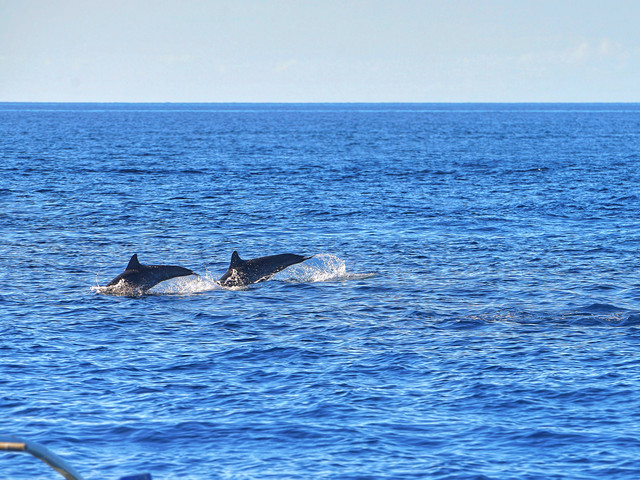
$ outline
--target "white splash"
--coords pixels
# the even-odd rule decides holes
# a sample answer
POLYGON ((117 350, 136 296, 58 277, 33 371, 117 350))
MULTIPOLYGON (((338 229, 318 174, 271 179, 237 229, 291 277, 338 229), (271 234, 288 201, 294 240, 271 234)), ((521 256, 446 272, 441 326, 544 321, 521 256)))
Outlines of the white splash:
POLYGON ((374 274, 356 274, 348 272, 345 261, 334 255, 328 254, 317 254, 310 259, 302 263, 291 266, 278 274, 274 275, 273 279, 283 281, 299 283, 334 282, 357 279, 368 278, 374 274))
POLYGON ((117 285, 103 286, 97 285, 91 287, 91 290, 97 293, 106 295, 123 296, 140 296, 145 293, 140 289, 133 288, 122 279, 117 285))
POLYGON ((162 295, 188 295, 201 293, 223 288, 218 283, 216 278, 211 275, 209 271, 205 271, 204 275, 193 275, 185 277, 178 277, 162 282, 151 289, 148 293, 162 295))

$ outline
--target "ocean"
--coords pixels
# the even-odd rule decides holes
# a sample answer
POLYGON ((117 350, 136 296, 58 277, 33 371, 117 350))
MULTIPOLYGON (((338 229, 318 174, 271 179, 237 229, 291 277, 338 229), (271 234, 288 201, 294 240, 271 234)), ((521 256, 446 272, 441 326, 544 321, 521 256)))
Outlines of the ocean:
MULTIPOLYGON (((17 435, 44 444, 88 479, 114 479, 146 471, 156 479, 638 479, 640 473, 640 104, 3 104, 0 114, 0 435, 17 435), (143 264, 178 264, 201 274, 162 282, 144 295, 109 295, 99 288, 121 273, 134 252, 143 264), (225 289, 215 282, 228 268, 233 250, 245 259, 284 253, 316 256, 246 288, 225 289)), ((24 454, 0 452, 1 479, 62 479, 40 461, 24 454)))

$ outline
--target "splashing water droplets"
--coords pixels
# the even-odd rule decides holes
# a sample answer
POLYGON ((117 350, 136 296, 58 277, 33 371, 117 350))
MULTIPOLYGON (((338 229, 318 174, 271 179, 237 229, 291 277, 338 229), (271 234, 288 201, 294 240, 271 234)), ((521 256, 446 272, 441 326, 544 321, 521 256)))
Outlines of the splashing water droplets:
POLYGON ((344 261, 338 257, 330 254, 317 254, 310 259, 300 264, 296 264, 277 274, 273 278, 277 280, 301 283, 332 282, 363 278, 371 276, 371 274, 353 274, 348 272, 344 261))
POLYGON ((161 283, 150 290, 150 293, 161 295, 185 295, 196 294, 223 288, 218 284, 217 279, 212 276, 208 270, 204 275, 195 275, 184 277, 175 278, 161 283))

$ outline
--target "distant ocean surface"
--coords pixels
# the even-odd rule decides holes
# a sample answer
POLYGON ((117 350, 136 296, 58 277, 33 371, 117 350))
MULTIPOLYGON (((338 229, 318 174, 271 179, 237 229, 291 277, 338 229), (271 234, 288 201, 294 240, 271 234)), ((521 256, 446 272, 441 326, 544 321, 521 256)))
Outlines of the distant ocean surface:
MULTIPOLYGON (((147 471, 156 479, 640 479, 640 104, 9 104, 0 105, 0 435, 19 435, 46 445, 88 479, 112 479, 147 471), (143 264, 179 264, 201 274, 172 280, 139 297, 104 295, 96 288, 121 273, 134 252, 143 264), (317 256, 262 283, 235 290, 223 289, 214 282, 226 271, 234 249, 245 259, 283 252, 317 256)), ((63 478, 29 455, 0 452, 1 479, 63 478)))

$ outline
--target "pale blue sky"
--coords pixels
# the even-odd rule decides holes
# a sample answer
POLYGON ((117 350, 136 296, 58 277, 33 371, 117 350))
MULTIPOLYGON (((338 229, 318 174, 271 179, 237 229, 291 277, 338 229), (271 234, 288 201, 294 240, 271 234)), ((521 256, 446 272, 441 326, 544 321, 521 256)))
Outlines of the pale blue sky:
POLYGON ((640 1, 601 0, 473 1, 354 0, 200 1, 178 0, 0 0, 0 101, 245 102, 640 102, 640 1))

